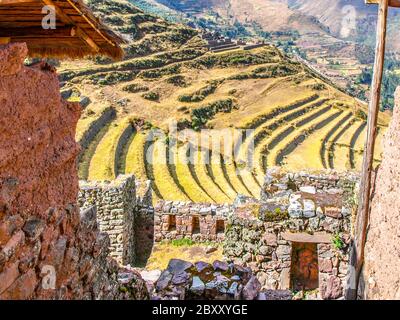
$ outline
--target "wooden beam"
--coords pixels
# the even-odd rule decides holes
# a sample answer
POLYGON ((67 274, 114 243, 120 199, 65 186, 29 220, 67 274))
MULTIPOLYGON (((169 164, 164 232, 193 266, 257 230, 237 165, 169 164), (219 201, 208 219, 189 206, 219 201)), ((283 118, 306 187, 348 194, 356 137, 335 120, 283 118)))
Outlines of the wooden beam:
POLYGON ((74 4, 73 1, 69 0, 66 1, 79 13, 94 30, 107 42, 112 46, 115 46, 115 44, 110 40, 97 28, 95 24, 93 24, 91 20, 86 16, 84 12, 81 11, 79 7, 74 4))
POLYGON ((27 3, 32 3, 39 2, 36 0, 0 0, 0 5, 11 5, 27 3))
MULTIPOLYGON (((64 13, 62 9, 55 4, 52 0, 40 0, 47 5, 52 6, 54 7, 57 15, 58 15, 59 19, 66 23, 67 24, 75 25, 76 23, 69 16, 64 13)), ((101 50, 100 49, 93 39, 89 37, 85 31, 83 31, 80 27, 76 26, 76 35, 82 38, 95 52, 99 52, 101 50)))
POLYGON ((0 28, 0 37, 9 37, 13 38, 18 37, 49 37, 47 38, 56 37, 69 37, 74 36, 74 27, 59 27, 55 29, 44 29, 40 27, 28 27, 26 28, 0 28))
POLYGON ((11 41, 10 37, 0 37, 0 44, 6 44, 10 43, 10 39, 11 41))
MULTIPOLYGON (((400 0, 390 0, 389 2, 389 6, 392 7, 400 7, 400 0)), ((379 1, 381 0, 366 0, 366 4, 379 4, 379 1)))
POLYGON ((377 35, 373 76, 371 88, 368 116, 367 137, 365 148, 362 168, 362 172, 360 188, 359 205, 357 214, 357 218, 355 234, 355 252, 356 256, 355 275, 355 299, 356 297, 362 268, 364 261, 364 252, 367 235, 367 231, 369 219, 371 196, 371 180, 377 131, 377 123, 379 111, 381 90, 381 86, 383 74, 385 50, 387 25, 387 19, 389 0, 380 0, 379 7, 377 27, 377 35))

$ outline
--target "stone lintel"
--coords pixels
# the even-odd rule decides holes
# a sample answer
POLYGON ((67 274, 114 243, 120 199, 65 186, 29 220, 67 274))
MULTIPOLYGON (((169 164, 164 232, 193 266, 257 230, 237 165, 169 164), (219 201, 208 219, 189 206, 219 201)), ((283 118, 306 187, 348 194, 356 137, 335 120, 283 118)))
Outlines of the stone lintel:
POLYGON ((331 243, 331 241, 332 235, 325 232, 315 233, 311 235, 312 234, 304 233, 299 233, 285 232, 281 234, 284 240, 293 242, 308 243, 331 243))

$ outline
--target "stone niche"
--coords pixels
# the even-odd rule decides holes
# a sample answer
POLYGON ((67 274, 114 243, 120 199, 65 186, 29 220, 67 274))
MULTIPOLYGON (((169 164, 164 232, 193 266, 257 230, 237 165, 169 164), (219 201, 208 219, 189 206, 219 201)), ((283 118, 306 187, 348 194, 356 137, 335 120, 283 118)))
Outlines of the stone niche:
POLYGON ((351 241, 351 221, 354 202, 354 193, 357 188, 357 176, 351 174, 323 173, 314 174, 304 173, 293 174, 270 170, 266 177, 262 202, 256 204, 238 206, 227 222, 224 245, 224 254, 228 261, 250 267, 256 275, 265 290, 303 290, 310 291, 316 289, 313 294, 323 299, 337 299, 342 297, 347 283, 349 252, 351 241))
POLYGON ((191 239, 194 241, 213 241, 220 242, 224 240, 225 236, 225 228, 228 215, 233 212, 233 206, 221 205, 201 204, 186 202, 159 201, 155 207, 154 230, 154 237, 156 242, 167 240, 173 240, 185 238, 191 239))

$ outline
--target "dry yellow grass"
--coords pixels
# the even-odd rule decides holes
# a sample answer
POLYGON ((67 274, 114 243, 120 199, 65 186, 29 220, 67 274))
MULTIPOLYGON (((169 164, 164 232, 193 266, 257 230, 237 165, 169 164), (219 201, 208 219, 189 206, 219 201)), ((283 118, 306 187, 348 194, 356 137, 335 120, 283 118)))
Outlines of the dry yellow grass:
POLYGON ((116 178, 115 171, 115 156, 117 144, 120 137, 123 132, 127 127, 130 123, 130 119, 126 118, 118 123, 115 123, 111 125, 108 131, 98 145, 92 158, 90 162, 88 180, 112 180, 116 178))
MULTIPOLYGON (((276 158, 280 151, 284 148, 300 134, 305 131, 311 128, 318 123, 324 119, 336 113, 338 111, 332 108, 319 116, 320 109, 327 106, 323 105, 314 111, 306 114, 298 118, 293 121, 288 123, 286 126, 282 126, 282 129, 275 132, 270 136, 268 140, 271 141, 280 134, 285 132, 289 127, 295 127, 295 129, 278 142, 273 148, 269 150, 267 158, 267 166, 271 167, 276 166, 276 158), (313 115, 318 115, 312 120, 299 127, 294 126, 300 121, 305 119, 313 115)), ((318 157, 318 154, 314 155, 318 157)))
POLYGON ((223 257, 222 248, 218 246, 218 250, 210 254, 206 253, 207 244, 196 244, 192 246, 174 246, 169 243, 159 243, 154 245, 151 255, 148 260, 145 270, 165 270, 168 264, 171 259, 180 259, 194 263, 200 261, 212 263, 216 260, 222 260, 223 257))
POLYGON ((153 155, 153 164, 152 164, 155 181, 154 182, 162 196, 166 200, 170 200, 189 201, 189 199, 179 188, 172 177, 168 168, 167 159, 167 154, 166 156, 167 148, 165 142, 160 139, 154 142, 153 155))
POLYGON ((210 196, 205 193, 197 183, 193 177, 191 172, 189 168, 189 160, 186 153, 188 149, 188 144, 177 148, 177 152, 174 153, 174 161, 176 172, 176 174, 180 184, 193 202, 200 202, 213 203, 214 201, 210 196))
POLYGON ((129 174, 133 174, 139 179, 143 181, 148 179, 146 172, 145 163, 145 146, 146 140, 148 133, 147 131, 138 131, 135 135, 128 149, 126 156, 125 173, 129 174))
POLYGON ((324 167, 320 154, 324 137, 328 134, 329 131, 346 118, 346 116, 351 112, 344 112, 334 120, 321 129, 316 131, 309 136, 308 136, 306 140, 297 147, 294 152, 289 155, 284 161, 284 165, 287 169, 295 171, 303 170, 305 166, 310 169, 315 170, 320 170, 324 169, 324 167))
MULTIPOLYGON (((358 128, 362 125, 362 121, 356 120, 351 126, 346 132, 346 133, 342 135, 340 139, 338 139, 334 146, 334 154, 333 152, 334 158, 334 168, 341 171, 346 170, 351 170, 350 155, 350 148, 351 140, 358 128)), ((359 167, 355 169, 361 169, 359 167)))
POLYGON ((212 152, 211 159, 211 169, 213 173, 215 181, 215 182, 225 193, 229 198, 230 202, 231 202, 235 199, 237 195, 236 191, 232 188, 229 182, 225 177, 222 167, 221 158, 221 154, 218 152, 212 152))
POLYGON ((194 159, 195 159, 194 169, 197 177, 201 185, 207 192, 213 200, 217 203, 228 203, 231 201, 228 197, 215 183, 208 174, 206 164, 209 163, 210 159, 207 159, 206 155, 207 151, 205 150, 201 151, 195 151, 194 159))

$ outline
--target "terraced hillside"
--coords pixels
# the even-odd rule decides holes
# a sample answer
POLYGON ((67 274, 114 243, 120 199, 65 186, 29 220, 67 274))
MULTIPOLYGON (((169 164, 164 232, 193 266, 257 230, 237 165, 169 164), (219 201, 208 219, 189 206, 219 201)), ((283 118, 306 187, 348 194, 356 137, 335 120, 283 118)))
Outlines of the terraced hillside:
MULTIPOLYGON (((267 45, 262 48, 215 53, 207 52, 195 31, 186 27, 174 25, 145 14, 126 2, 96 0, 96 10, 107 16, 109 22, 118 30, 130 35, 126 60, 116 63, 95 60, 82 62, 75 70, 65 63, 61 67, 61 76, 64 82, 63 90, 73 88, 92 101, 84 110, 78 125, 77 139, 83 146, 79 166, 81 179, 110 180, 123 173, 133 173, 141 180, 151 180, 155 199, 224 203, 233 201, 238 194, 258 197, 266 168, 280 165, 293 170, 332 168, 342 170, 356 170, 360 169, 365 129, 365 106, 324 82, 304 66, 285 57, 275 47, 267 45), (111 15, 106 13, 116 6, 117 10, 111 15), (147 51, 139 55, 138 49, 147 51)), ((383 113, 379 119, 379 141, 383 137, 388 121, 387 116, 383 113)), ((378 164, 381 151, 378 147, 376 158, 378 164)))

